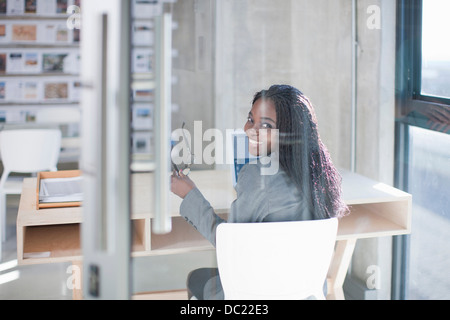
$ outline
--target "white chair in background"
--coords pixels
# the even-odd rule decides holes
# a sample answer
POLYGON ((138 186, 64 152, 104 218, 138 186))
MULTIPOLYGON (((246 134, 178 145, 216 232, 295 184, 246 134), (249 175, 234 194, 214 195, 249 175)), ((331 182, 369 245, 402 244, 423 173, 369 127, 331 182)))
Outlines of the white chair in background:
POLYGON ((0 261, 1 259, 1 242, 6 239, 6 196, 9 194, 21 194, 23 177, 11 177, 9 173, 36 173, 40 171, 56 171, 61 147, 61 134, 60 130, 54 129, 21 129, 19 130, 5 130, 0 133, 0 152, 3 165, 3 173, 0 180, 0 233, 2 234, 0 240, 0 261))
POLYGON ((218 226, 216 232, 216 246, 218 269, 226 300, 253 300, 304 299, 308 298, 325 299, 323 288, 334 251, 338 222, 337 218, 323 220, 284 222, 256 223, 223 223, 218 226))

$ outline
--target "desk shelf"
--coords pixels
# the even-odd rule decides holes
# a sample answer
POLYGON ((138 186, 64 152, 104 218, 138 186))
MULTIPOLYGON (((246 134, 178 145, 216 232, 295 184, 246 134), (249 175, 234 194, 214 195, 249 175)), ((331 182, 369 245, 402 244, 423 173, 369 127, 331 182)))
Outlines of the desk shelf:
MULTIPOLYGON (((82 261, 82 254, 80 238, 81 236, 81 223, 69 223, 65 224, 17 226, 18 259, 19 264, 23 265, 47 263, 52 263, 72 261, 82 261)), ((143 219, 132 220, 133 230, 133 240, 132 247, 133 255, 138 256, 146 253, 150 247, 149 237, 146 229, 150 230, 147 220, 143 219)))
MULTIPOLYGON (((17 255, 19 264, 23 265, 65 262, 74 262, 82 260, 81 237, 82 207, 36 209, 35 190, 36 178, 28 178, 24 180, 17 222, 17 255)), ((172 232, 165 235, 158 235, 151 232, 152 214, 149 213, 150 205, 147 197, 139 197, 137 208, 132 216, 132 257, 159 255, 176 254, 181 252, 213 249, 213 246, 179 215, 172 217, 172 232)))
POLYGON ((149 240, 149 233, 150 227, 148 219, 136 219, 132 221, 132 228, 133 239, 132 250, 135 255, 140 255, 138 254, 144 253, 150 249, 149 240))
POLYGON ((18 258, 21 264, 25 264, 46 263, 51 260, 53 262, 60 262, 67 261, 68 256, 73 261, 81 260, 80 233, 80 224, 62 224, 58 225, 52 225, 32 226, 22 227, 22 231, 18 236, 22 242, 23 248, 21 256, 18 258))
POLYGON ((410 233, 410 228, 407 216, 402 220, 398 219, 398 215, 404 213, 408 205, 408 201, 396 201, 392 202, 385 202, 366 204, 360 204, 350 205, 350 214, 339 221, 339 226, 337 240, 358 239, 367 238, 388 236, 406 234, 410 233))
POLYGON ((186 252, 186 250, 193 251, 210 249, 214 249, 211 243, 207 240, 191 225, 181 217, 172 217, 172 232, 164 235, 151 234, 151 254, 174 254, 182 252, 186 252))

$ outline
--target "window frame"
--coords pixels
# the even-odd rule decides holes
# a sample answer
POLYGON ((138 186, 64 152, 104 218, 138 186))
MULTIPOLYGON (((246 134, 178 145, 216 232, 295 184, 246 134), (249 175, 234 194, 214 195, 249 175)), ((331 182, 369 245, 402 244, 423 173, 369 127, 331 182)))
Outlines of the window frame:
POLYGON ((413 41, 413 49, 412 53, 413 57, 413 63, 412 67, 413 71, 411 99, 411 103, 416 104, 420 107, 425 108, 435 108, 439 106, 445 106, 450 105, 450 98, 439 97, 430 95, 422 95, 422 60, 423 18, 423 0, 414 0, 412 9, 413 9, 412 15, 413 21, 412 35, 413 41))
MULTIPOLYGON (((450 99, 421 94, 422 66, 422 16, 423 0, 397 0, 397 16, 396 47, 397 51, 396 62, 396 88, 395 151, 395 165, 394 186, 407 192, 409 188, 408 183, 409 145, 409 126, 415 126, 431 130, 450 134, 450 125, 446 126, 444 115, 444 123, 436 122, 426 116, 437 112, 447 113, 447 118, 450 114, 450 99)), ((391 299, 400 300, 407 299, 409 277, 410 235, 393 236, 392 270, 391 299)))
POLYGON ((441 130, 436 129, 442 124, 426 117, 425 114, 430 114, 443 111, 450 114, 450 98, 448 98, 421 94, 422 70, 422 16, 423 0, 397 0, 397 51, 396 84, 397 101, 396 110, 396 121, 403 123, 450 134, 450 126, 441 130))

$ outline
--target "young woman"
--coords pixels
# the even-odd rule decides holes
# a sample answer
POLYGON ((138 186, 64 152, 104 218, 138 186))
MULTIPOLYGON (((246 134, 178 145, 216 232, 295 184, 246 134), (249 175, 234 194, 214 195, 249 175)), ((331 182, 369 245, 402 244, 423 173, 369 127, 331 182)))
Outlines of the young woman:
MULTIPOLYGON (((287 85, 276 85, 255 94, 244 129, 249 139, 249 150, 253 155, 260 156, 262 151, 267 153, 278 152, 277 158, 279 162, 279 170, 273 174, 261 174, 264 165, 260 162, 245 165, 240 171, 236 187, 237 199, 233 202, 228 217, 228 223, 292 221, 320 219, 343 216, 348 209, 341 199, 341 178, 334 166, 327 150, 319 136, 316 117, 311 102, 297 89, 287 85), (278 141, 272 141, 271 130, 278 130, 278 141)), ((193 181, 183 174, 173 174, 171 191, 184 199, 180 207, 180 214, 189 222, 206 238, 215 246, 215 233, 217 226, 225 221, 215 214, 213 208, 196 187, 193 181)), ((188 278, 188 290, 190 295, 194 295, 199 299, 223 299, 223 294, 217 269, 205 269, 193 270, 188 278)))

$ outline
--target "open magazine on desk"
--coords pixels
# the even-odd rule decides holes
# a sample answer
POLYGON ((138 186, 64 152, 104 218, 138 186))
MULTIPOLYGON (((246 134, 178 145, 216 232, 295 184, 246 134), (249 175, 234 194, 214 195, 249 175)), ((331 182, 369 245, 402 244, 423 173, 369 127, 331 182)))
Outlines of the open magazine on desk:
POLYGON ((36 205, 38 209, 57 207, 64 207, 81 206, 81 202, 83 201, 82 180, 81 172, 78 170, 70 170, 68 171, 44 172, 38 172, 37 187, 37 201, 36 205))
POLYGON ((79 177, 67 178, 62 178, 40 179, 39 203, 65 202, 75 202, 83 200, 82 187, 82 178, 80 175, 79 177))

